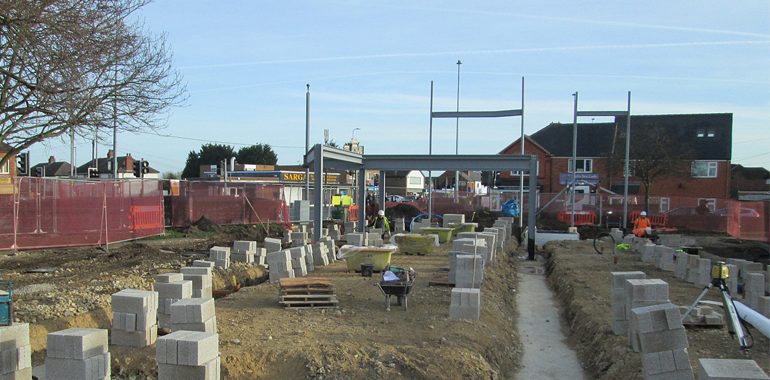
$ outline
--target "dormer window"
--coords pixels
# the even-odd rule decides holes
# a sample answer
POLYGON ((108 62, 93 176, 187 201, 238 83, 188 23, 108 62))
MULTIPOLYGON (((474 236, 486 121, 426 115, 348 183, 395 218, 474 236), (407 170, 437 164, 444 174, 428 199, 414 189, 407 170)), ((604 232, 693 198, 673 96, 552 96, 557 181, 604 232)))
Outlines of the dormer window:
POLYGON ((700 138, 705 137, 706 132, 705 129, 701 128, 697 129, 697 137, 700 138))
POLYGON ((715 129, 711 128, 708 128, 706 132, 706 137, 712 138, 715 137, 715 129))

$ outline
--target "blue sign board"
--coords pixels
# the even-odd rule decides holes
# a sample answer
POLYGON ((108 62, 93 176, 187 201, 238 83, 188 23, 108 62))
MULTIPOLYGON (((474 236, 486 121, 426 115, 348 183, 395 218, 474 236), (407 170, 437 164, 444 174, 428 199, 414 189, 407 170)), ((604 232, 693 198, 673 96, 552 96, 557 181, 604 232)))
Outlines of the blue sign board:
MULTIPOLYGON (((600 180, 598 173, 574 173, 575 177, 575 181, 574 181, 576 185, 590 185, 594 186, 598 184, 600 180)), ((560 173, 559 177, 559 181, 561 185, 566 185, 572 182, 571 180, 573 173, 560 173)))

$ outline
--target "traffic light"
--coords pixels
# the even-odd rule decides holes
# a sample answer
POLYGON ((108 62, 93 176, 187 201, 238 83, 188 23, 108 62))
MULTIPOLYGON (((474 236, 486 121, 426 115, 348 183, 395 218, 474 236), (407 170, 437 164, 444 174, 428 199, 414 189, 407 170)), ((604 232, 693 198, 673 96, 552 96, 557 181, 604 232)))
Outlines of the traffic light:
POLYGON ((137 160, 133 161, 133 174, 136 178, 140 178, 141 176, 141 162, 140 160, 137 160))
POLYGON ((88 167, 88 177, 91 178, 99 178, 99 173, 97 168, 90 167, 89 169, 88 167))
POLYGON ((149 173, 149 162, 145 160, 141 160, 141 170, 142 178, 145 174, 149 173))
POLYGON ((17 155, 17 176, 25 176, 29 175, 29 152, 22 152, 17 155))
POLYGON ((43 177, 44 175, 44 169, 42 166, 38 166, 34 168, 35 170, 35 171, 34 175, 37 177, 43 177))

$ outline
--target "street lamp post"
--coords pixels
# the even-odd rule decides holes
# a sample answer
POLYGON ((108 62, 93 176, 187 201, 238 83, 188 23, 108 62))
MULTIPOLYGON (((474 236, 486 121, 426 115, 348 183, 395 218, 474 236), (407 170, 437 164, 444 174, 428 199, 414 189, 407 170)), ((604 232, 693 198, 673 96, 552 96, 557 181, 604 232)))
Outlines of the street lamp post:
MULTIPOLYGON (((362 129, 357 127, 353 129, 351 139, 351 144, 354 139, 355 137, 355 131, 362 129)), ((352 150, 352 147, 351 148, 352 150)))
MULTIPOLYGON (((460 67, 462 63, 459 59, 456 64, 457 64, 457 83, 456 106, 456 112, 460 113, 459 112, 459 105, 460 83, 460 67)), ((455 181, 454 198, 457 202, 459 198, 459 171, 455 170, 455 181)), ((456 119, 456 155, 459 155, 459 115, 456 119)))

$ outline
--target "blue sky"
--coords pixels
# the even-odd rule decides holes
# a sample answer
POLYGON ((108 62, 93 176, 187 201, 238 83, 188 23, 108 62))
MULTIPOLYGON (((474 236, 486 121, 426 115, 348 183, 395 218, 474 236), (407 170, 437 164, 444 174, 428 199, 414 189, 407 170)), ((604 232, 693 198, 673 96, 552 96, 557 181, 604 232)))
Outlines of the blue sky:
MULTIPOLYGON (((118 152, 146 158, 159 171, 182 171, 188 153, 208 141, 229 143, 237 147, 259 143, 271 144, 281 164, 300 163, 305 141, 305 83, 311 84, 311 144, 323 142, 323 129, 329 129, 331 139, 342 144, 354 134, 371 154, 428 153, 430 81, 435 81, 434 111, 454 111, 456 102, 458 58, 463 63, 460 68, 460 110, 488 110, 520 108, 522 75, 526 78, 524 133, 531 134, 553 121, 572 122, 573 93, 578 90, 581 110, 624 110, 628 90, 632 92, 632 114, 733 112, 733 163, 770 167, 770 1, 530 1, 234 1, 156 0, 137 14, 150 34, 166 33, 177 66, 187 82, 189 98, 184 106, 170 110, 165 128, 157 133, 177 137, 160 137, 151 133, 118 135, 118 152)), ((459 129, 459 154, 495 154, 519 136, 520 119, 461 119, 459 129)), ((434 120, 433 153, 455 154, 455 120, 434 120)), ((32 148, 34 162, 55 154, 59 160, 69 160, 68 142, 55 141, 32 148)), ((90 141, 76 141, 80 164, 91 157, 90 141)), ((111 139, 99 148, 101 157, 108 150, 111 139)))

